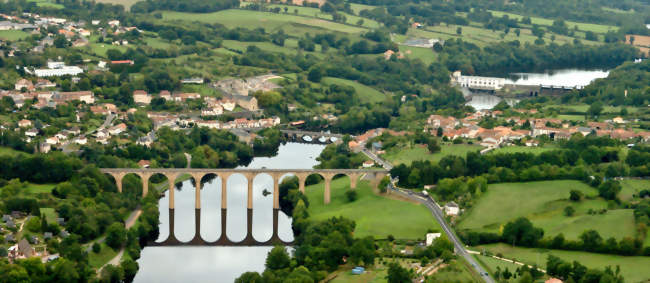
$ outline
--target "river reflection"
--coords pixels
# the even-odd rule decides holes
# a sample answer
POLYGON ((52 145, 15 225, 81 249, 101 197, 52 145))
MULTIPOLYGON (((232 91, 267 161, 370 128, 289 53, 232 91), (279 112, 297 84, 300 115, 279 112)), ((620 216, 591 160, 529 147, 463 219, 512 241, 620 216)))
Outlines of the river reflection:
MULTIPOLYGON (((139 260, 140 269, 135 278, 135 282, 232 282, 241 274, 248 271, 263 271, 265 258, 271 247, 145 247, 139 260)), ((250 165, 242 168, 296 169, 311 168, 317 164, 316 158, 323 149, 323 145, 290 143, 281 146, 277 156, 271 157, 254 158, 250 165)), ((246 235, 246 217, 247 185, 244 175, 234 174, 228 180, 227 187, 228 209, 226 234, 232 241, 241 241, 246 235)), ((269 240, 272 235, 273 205, 273 195, 263 196, 263 190, 273 191, 272 178, 268 175, 262 174, 255 177, 253 184, 253 237, 259 241, 269 240)), ((201 236, 208 241, 215 241, 220 237, 221 225, 220 221, 221 187, 222 178, 214 178, 205 183, 201 192, 201 236)), ((181 241, 190 241, 195 235, 195 189, 191 181, 185 181, 175 190, 175 235, 181 241)), ((158 241, 164 241, 169 235, 168 195, 159 200, 160 222, 160 235, 158 241)), ((280 238, 284 241, 292 241, 291 218, 280 212, 278 232, 280 238)))

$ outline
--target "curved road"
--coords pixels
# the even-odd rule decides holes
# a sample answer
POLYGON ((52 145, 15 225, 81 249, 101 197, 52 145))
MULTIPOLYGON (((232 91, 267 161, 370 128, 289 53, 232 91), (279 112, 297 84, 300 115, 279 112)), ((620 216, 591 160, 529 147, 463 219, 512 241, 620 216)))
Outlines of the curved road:
POLYGON ((483 267, 474 259, 472 255, 468 253, 463 244, 456 236, 445 220, 443 212, 438 205, 432 198, 414 194, 415 193, 406 193, 400 190, 396 189, 390 192, 395 192, 412 200, 418 201, 426 206, 439 223, 449 240, 453 242, 457 253, 470 263, 475 270, 485 282, 490 283, 495 283, 495 282, 483 267))

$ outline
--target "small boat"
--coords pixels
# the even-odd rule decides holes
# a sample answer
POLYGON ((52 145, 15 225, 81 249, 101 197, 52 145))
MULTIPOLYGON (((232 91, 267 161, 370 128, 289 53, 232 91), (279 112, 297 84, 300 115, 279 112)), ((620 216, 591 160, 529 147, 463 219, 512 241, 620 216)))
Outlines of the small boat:
POLYGON ((302 137, 303 140, 307 142, 312 142, 313 140, 311 136, 306 135, 302 137))
POLYGON ((323 136, 322 136, 317 140, 321 143, 326 143, 328 139, 329 138, 327 138, 323 136))

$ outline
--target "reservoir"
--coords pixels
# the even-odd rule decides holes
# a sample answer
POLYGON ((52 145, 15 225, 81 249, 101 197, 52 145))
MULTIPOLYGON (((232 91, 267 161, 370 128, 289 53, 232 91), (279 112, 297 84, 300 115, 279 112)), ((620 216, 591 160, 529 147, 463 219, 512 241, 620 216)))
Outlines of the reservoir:
MULTIPOLYGON (((548 71, 543 73, 514 73, 507 79, 507 84, 524 85, 532 85, 537 86, 541 85, 550 86, 565 86, 582 88, 597 79, 607 77, 610 71, 597 70, 563 69, 561 70, 548 71)), ((468 102, 465 104, 471 106, 477 110, 491 109, 504 99, 503 98, 484 92, 476 92, 466 89, 461 89, 468 102)), ((512 106, 520 100, 516 99, 506 98, 506 102, 512 106)))

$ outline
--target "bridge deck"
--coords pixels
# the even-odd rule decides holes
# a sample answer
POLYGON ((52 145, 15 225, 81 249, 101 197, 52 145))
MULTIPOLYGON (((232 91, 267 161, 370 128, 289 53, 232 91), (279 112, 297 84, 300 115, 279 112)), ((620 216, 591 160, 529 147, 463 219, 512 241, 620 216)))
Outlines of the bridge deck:
POLYGON ((207 168, 101 168, 100 171, 104 173, 220 173, 280 173, 332 173, 336 174, 357 173, 385 173, 389 171, 383 169, 279 169, 257 168, 228 169, 220 168, 213 169, 207 168))

